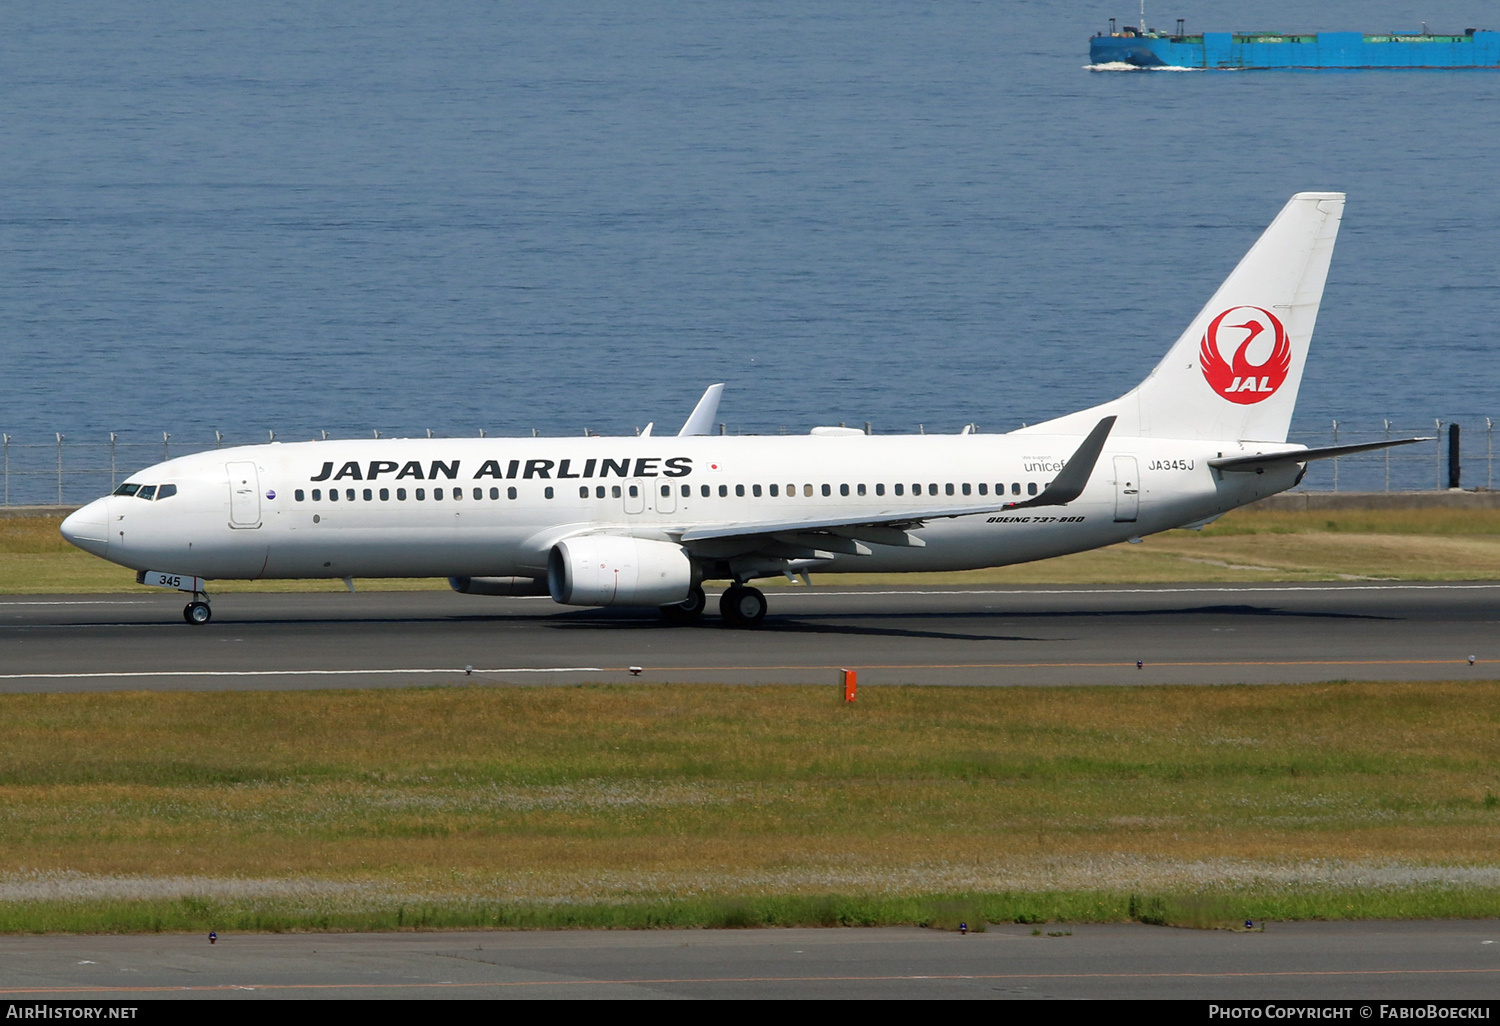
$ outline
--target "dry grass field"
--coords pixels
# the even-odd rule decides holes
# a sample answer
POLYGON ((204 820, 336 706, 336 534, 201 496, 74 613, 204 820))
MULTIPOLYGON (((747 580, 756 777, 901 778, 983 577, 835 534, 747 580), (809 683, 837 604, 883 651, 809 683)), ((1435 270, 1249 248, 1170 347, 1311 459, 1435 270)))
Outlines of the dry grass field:
MULTIPOLYGON (((79 550, 65 542, 59 533, 60 517, 32 517, 28 518, 0 518, 0 594, 93 594, 137 591, 134 572, 79 550)), ((328 592, 345 590, 341 581, 215 581, 213 587, 214 593, 257 592, 328 592)), ((422 590, 447 589, 445 579, 395 579, 391 580, 362 580, 358 586, 363 590, 422 590)))
POLYGON ((815 580, 824 583, 913 583, 1069 584, 1371 580, 1488 580, 1500 578, 1500 510, 1428 510, 1315 513, 1288 513, 1236 510, 1201 531, 1174 530, 1150 536, 1137 545, 1125 544, 1036 563, 956 574, 905 575, 882 579, 866 576, 823 575, 815 580))
MULTIPOLYGON (((1140 545, 1127 544, 1031 564, 962 573, 891 576, 821 575, 814 579, 820 584, 1043 584, 1380 580, 1500 579, 1500 510, 1413 510, 1327 513, 1275 513, 1237 510, 1202 531, 1172 531, 1149 537, 1140 545)), ((72 548, 57 533, 58 518, 0 519, 0 593, 104 593, 135 589, 133 572, 72 548)), ((224 582, 214 582, 215 592, 335 591, 344 588, 339 581, 224 582)), ((419 590, 447 588, 442 579, 360 580, 360 590, 419 590)))
MULTIPOLYGON (((0 695, 0 930, 383 929, 437 927, 845 924, 1127 919, 1215 927, 1249 918, 1500 916, 1500 682, 1209 688, 1052 689, 868 688, 848 707, 834 688, 754 687, 421 688, 352 692, 0 695)), ((1201 532, 1175 531, 1097 552, 1001 570, 894 578, 901 583, 1088 583, 1500 578, 1500 511, 1424 511, 1332 514, 1234 513, 1201 532)), ((0 520, 0 592, 129 592, 134 575, 65 545, 53 519, 0 520)), ((340 582, 228 582, 215 591, 340 589, 340 582)), ((361 589, 446 587, 434 581, 360 581, 361 589)))
POLYGON ((1500 915, 1500 682, 1207 688, 1054 689, 870 688, 846 706, 834 687, 453 687, 351 692, 0 695, 0 929, 394 928, 402 926, 735 924, 768 923, 1142 918, 1211 926, 1251 916, 1500 915))

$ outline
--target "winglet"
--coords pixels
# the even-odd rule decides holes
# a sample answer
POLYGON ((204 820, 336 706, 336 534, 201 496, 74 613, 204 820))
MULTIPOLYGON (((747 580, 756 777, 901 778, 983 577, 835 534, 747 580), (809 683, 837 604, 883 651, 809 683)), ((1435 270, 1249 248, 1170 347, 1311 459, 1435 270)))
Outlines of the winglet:
POLYGON ((704 435, 710 435, 724 386, 723 382, 709 386, 678 433, 678 437, 704 435))
POLYGON ((1023 502, 1006 504, 1003 508, 1008 510, 1013 509, 1054 505, 1064 505, 1078 498, 1086 487, 1109 434, 1117 418, 1109 415, 1099 422, 1076 451, 1066 462, 1062 471, 1039 496, 1023 502))

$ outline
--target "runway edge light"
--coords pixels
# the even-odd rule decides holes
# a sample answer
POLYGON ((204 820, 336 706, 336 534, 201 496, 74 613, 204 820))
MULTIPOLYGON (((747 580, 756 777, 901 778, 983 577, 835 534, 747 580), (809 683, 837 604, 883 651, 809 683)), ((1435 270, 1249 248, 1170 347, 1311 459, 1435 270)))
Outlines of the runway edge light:
POLYGON ((844 702, 849 703, 854 702, 856 698, 857 676, 856 670, 846 669, 841 669, 844 693, 844 702))

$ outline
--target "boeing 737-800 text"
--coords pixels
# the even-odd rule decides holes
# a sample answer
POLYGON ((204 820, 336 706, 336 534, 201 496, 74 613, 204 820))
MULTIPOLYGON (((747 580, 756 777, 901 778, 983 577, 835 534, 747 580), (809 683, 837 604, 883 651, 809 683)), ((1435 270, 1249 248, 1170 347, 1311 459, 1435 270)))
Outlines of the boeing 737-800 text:
POLYGON ((667 620, 690 620, 705 608, 704 580, 728 581, 719 607, 727 622, 747 627, 764 619, 767 600, 750 581, 774 575, 961 570, 1020 563, 1101 547, 1163 530, 1205 523, 1237 507, 1296 485, 1310 460, 1412 441, 1308 449, 1285 441, 1343 208, 1342 193, 1304 193, 1293 197, 1151 374, 1130 393, 1100 406, 1005 434, 873 436, 852 429, 818 428, 805 438, 708 435, 719 393, 714 385, 678 436, 362 440, 275 443, 199 453, 151 466, 65 519, 61 530, 71 544, 135 570, 140 582, 193 593, 184 618, 198 624, 210 619, 206 581, 219 579, 446 577, 459 592, 484 595, 547 594, 568 605, 659 607, 667 620))

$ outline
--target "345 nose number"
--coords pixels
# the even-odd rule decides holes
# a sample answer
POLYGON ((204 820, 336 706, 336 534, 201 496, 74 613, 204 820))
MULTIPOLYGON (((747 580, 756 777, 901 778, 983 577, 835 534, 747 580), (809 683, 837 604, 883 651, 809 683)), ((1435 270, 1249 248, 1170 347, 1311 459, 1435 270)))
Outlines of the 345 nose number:
POLYGON ((149 586, 196 592, 203 590, 203 580, 195 577, 161 572, 146 571, 138 578, 139 583, 149 586))

